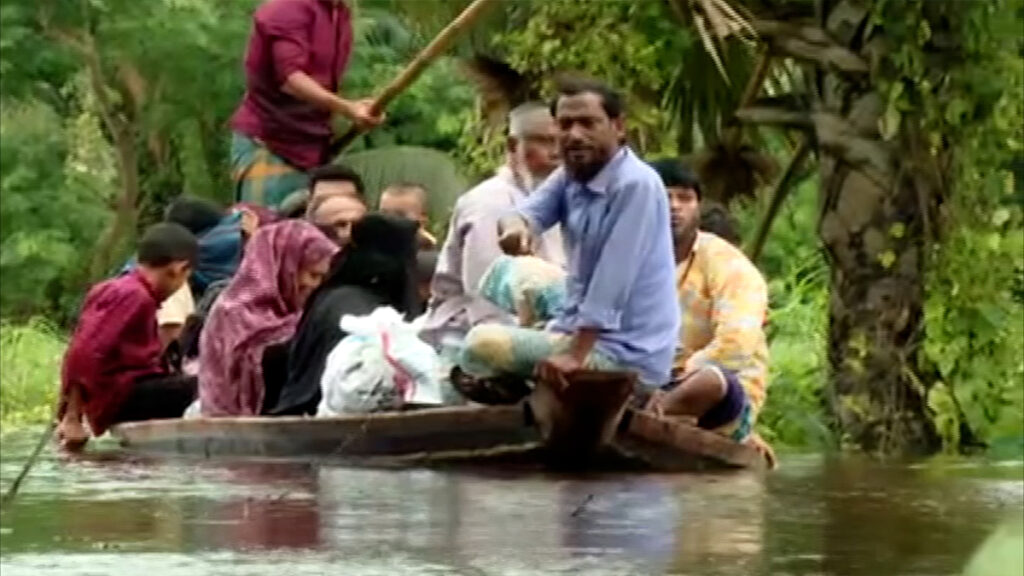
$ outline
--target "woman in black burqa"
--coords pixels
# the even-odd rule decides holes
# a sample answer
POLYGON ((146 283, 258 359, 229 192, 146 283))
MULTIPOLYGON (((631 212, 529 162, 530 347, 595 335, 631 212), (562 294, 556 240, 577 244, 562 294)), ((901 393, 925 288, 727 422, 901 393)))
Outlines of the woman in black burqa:
POLYGON ((328 355, 345 336, 339 325, 342 315, 368 315, 378 307, 391 306, 410 320, 421 312, 417 292, 415 266, 417 223, 404 219, 378 214, 369 214, 353 227, 351 243, 317 291, 310 297, 287 354, 287 373, 278 398, 265 413, 273 415, 314 415, 321 398, 320 382, 328 355))

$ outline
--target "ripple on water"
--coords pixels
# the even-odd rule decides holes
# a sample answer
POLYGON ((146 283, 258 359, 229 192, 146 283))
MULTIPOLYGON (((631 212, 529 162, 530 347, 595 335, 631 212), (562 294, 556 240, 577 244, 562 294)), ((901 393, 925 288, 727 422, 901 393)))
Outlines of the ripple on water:
MULTIPOLYGON (((850 576, 885 574, 958 574, 975 546, 1007 511, 1024 509, 1024 482, 1014 479, 1012 467, 990 475, 985 467, 974 467, 969 474, 953 473, 953 468, 882 465, 857 458, 787 457, 780 472, 768 474, 569 476, 524 473, 354 469, 325 464, 266 462, 213 462, 143 458, 111 450, 81 459, 45 454, 12 509, 0 518, 0 562, 3 574, 177 574, 277 575, 285 565, 289 576, 312 574, 495 574, 685 574, 699 576, 806 575, 842 572, 850 576)), ((21 465, 5 440, 0 479, 12 481, 21 465)))

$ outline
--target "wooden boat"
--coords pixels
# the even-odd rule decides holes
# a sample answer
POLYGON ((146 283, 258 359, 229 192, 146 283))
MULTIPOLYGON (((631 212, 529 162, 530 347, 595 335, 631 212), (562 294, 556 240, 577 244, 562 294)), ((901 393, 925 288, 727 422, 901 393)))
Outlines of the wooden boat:
POLYGON ((630 406, 635 381, 632 375, 581 371, 568 380, 540 381, 526 399, 514 405, 492 406, 437 407, 326 418, 294 417, 249 417, 158 420, 117 425, 110 431, 126 449, 144 452, 213 457, 269 457, 335 459, 357 463, 437 466, 463 463, 502 462, 536 463, 557 469, 643 469, 665 471, 689 471, 720 468, 764 468, 765 461, 755 449, 684 422, 658 417, 630 406))

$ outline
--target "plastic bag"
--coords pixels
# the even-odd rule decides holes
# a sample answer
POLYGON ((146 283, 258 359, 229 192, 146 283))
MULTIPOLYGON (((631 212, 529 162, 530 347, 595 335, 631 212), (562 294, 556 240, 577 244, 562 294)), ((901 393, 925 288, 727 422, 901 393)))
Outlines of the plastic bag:
POLYGON ((182 419, 196 419, 202 417, 200 400, 196 399, 189 405, 183 414, 182 419))
POLYGON ((365 316, 346 315, 341 318, 340 327, 348 335, 329 353, 321 380, 322 399, 317 412, 317 416, 331 416, 346 413, 362 413, 396 409, 407 403, 440 405, 442 401, 439 381, 440 363, 437 353, 417 337, 416 327, 403 321, 402 317, 394 308, 382 307, 365 316))

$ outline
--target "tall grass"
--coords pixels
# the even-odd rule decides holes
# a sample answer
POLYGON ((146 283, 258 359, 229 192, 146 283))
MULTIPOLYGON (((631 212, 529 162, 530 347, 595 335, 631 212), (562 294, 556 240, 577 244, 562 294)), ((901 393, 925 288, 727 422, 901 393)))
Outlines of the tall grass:
MULTIPOLYGON (((817 215, 816 178, 809 178, 799 185, 783 206, 757 264, 769 285, 769 313, 766 331, 769 343, 769 385, 766 402, 758 422, 758 431, 768 440, 781 446, 820 449, 832 448, 836 443, 828 419, 825 400, 827 385, 828 268, 818 244, 816 229, 817 215)), ((751 239, 765 209, 757 200, 735 203, 731 208, 744 239, 751 239)))
POLYGON ((15 324, 5 321, 0 322, 0 422, 4 427, 46 422, 51 416, 56 401, 59 383, 61 360, 67 342, 59 329, 46 320, 36 318, 22 324, 15 324))
POLYGON ((828 374, 827 353, 828 340, 827 333, 827 270, 821 262, 812 260, 801 265, 797 263, 786 277, 769 280, 770 308, 767 330, 770 358, 769 391, 765 407, 759 421, 761 432, 769 440, 785 446, 825 449, 835 446, 835 438, 826 418, 825 395, 828 374))

